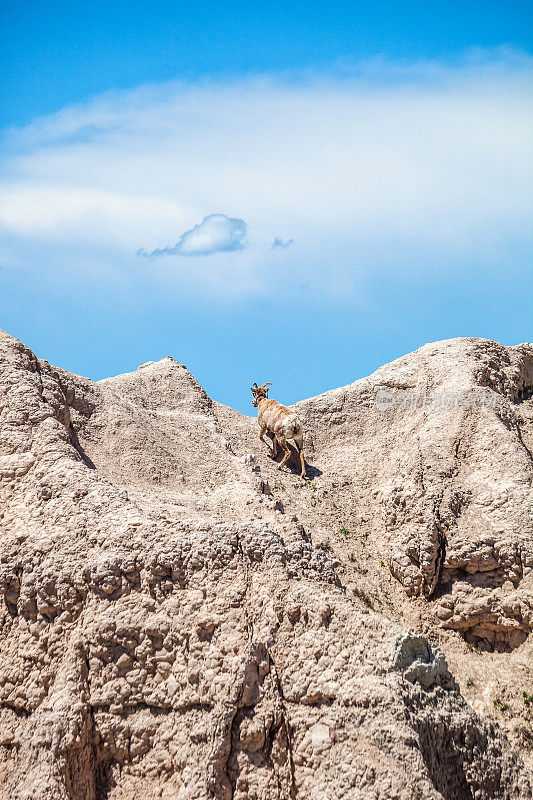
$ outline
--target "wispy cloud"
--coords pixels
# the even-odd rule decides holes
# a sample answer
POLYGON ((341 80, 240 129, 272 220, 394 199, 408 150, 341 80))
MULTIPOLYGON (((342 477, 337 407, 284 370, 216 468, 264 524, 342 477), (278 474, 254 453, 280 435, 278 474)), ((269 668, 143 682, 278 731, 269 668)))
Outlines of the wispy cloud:
POLYGON ((287 240, 283 240, 283 239, 279 237, 275 237, 274 241, 272 243, 270 248, 271 250, 278 249, 286 249, 294 244, 294 239, 291 238, 287 240))
POLYGON ((429 62, 398 64, 375 61, 332 73, 191 83, 178 82, 105 95, 5 134, 1 175, 0 231, 4 236, 4 264, 61 271, 63 263, 100 263, 99 276, 110 266, 124 277, 144 271, 152 280, 215 293, 274 293, 277 273, 283 277, 285 294, 298 291, 304 280, 315 294, 334 291, 348 297, 364 276, 416 270, 423 274, 471 268, 507 270, 520 267, 531 236, 533 154, 530 145, 533 126, 531 103, 532 58, 512 51, 489 51, 446 65, 429 62), (134 255, 140 246, 155 257, 151 270, 134 255), (207 258, 156 258, 169 253, 181 255, 211 255, 207 258), (290 231, 298 247, 279 237, 279 230, 290 231), (180 231, 186 231, 174 247, 161 244, 175 241, 180 231))
POLYGON ((233 252, 244 249, 246 244, 247 226, 243 219, 230 218, 223 214, 212 214, 205 217, 202 221, 191 229, 184 232, 174 247, 157 248, 148 253, 143 249, 139 250, 137 254, 153 258, 168 255, 193 256, 205 256, 220 252, 233 252))

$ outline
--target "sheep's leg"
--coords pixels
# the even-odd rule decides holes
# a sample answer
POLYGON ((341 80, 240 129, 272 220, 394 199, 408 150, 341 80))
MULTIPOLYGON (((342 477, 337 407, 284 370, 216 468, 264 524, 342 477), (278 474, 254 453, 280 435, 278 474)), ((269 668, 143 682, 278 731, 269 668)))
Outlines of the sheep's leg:
POLYGON ((274 435, 273 439, 272 450, 272 458, 275 459, 276 459, 277 455, 277 439, 275 435, 274 435))
POLYGON ((301 466, 301 477, 304 478, 306 477, 305 463, 305 459, 303 451, 303 440, 295 440, 295 443, 299 451, 301 466))
POLYGON ((283 448, 285 452, 285 454, 282 460, 278 466, 278 468, 280 471, 289 458, 291 454, 290 448, 289 447, 285 441, 283 448))
POLYGON ((305 461, 303 450, 303 449, 304 448, 300 449, 300 458, 302 471, 301 472, 301 478, 305 478, 306 476, 305 461))
POLYGON ((267 445, 267 447, 269 446, 267 442, 265 441, 264 436, 267 430, 266 424, 265 426, 261 426, 260 433, 259 437, 261 441, 267 445))

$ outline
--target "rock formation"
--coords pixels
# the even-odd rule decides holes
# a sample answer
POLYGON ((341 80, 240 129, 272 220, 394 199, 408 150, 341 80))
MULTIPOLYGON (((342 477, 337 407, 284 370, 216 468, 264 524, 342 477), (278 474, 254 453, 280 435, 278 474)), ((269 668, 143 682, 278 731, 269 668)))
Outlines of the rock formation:
POLYGON ((264 800, 440 800, 530 798, 533 701, 531 645, 532 610, 533 346, 505 347, 483 339, 459 339, 428 345, 353 384, 296 405, 306 429, 310 482, 290 470, 279 472, 258 438, 255 421, 210 400, 186 368, 170 358, 140 366, 136 372, 95 383, 50 365, 3 331, 0 335, 0 588, 2 595, 0 662, 0 797, 21 800, 141 800, 146 798, 264 800))

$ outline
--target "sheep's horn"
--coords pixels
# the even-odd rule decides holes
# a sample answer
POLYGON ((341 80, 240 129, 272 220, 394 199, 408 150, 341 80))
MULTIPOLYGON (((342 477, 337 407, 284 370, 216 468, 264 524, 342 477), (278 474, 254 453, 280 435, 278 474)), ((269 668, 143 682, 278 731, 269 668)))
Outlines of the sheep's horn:
POLYGON ((252 391, 255 388, 260 388, 258 387, 256 382, 255 381, 252 387, 250 387, 252 391))
POLYGON ((263 384, 260 388, 264 389, 267 386, 271 386, 272 384, 271 382, 267 382, 263 384))

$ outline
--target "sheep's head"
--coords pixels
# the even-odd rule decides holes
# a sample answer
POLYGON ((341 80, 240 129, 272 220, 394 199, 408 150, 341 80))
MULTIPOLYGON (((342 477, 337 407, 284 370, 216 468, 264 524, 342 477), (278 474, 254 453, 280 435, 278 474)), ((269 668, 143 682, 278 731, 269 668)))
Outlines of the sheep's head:
POLYGON ((262 399, 267 399, 269 389, 267 387, 273 384, 267 382, 260 386, 259 386, 254 382, 253 386, 250 387, 253 394, 253 398, 252 403, 254 407, 257 407, 262 399))

